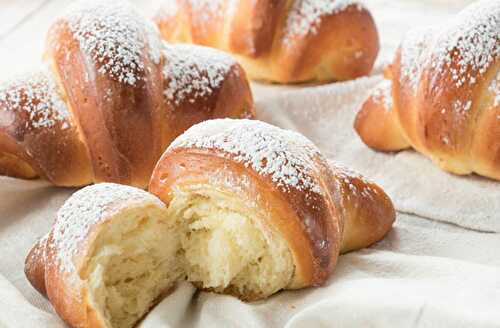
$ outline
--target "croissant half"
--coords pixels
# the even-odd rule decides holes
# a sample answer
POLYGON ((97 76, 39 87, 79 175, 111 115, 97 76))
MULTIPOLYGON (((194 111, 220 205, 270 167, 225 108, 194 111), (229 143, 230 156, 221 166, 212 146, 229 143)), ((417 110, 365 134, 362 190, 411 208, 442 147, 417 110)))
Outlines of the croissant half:
POLYGON ((475 173, 500 181, 500 1, 483 1, 471 5, 451 21, 440 27, 413 30, 408 33, 398 50, 385 80, 375 88, 356 117, 355 128, 363 141, 372 148, 384 151, 394 151, 411 147, 429 157, 444 170, 461 175, 475 173))
POLYGON ((0 174, 24 178, 42 177, 59 186, 80 186, 95 182, 106 181, 145 187, 156 162, 172 140, 192 125, 207 119, 224 117, 241 118, 254 117, 251 92, 243 70, 232 58, 216 50, 198 46, 163 44, 153 24, 145 19, 126 1, 100 1, 81 1, 74 5, 53 24, 48 34, 45 58, 46 68, 0 84, 0 174))
POLYGON ((325 160, 316 147, 303 136, 257 121, 224 119, 208 121, 195 125, 173 142, 157 164, 150 182, 150 193, 131 187, 107 183, 90 186, 75 193, 61 208, 51 232, 33 247, 26 261, 26 275, 36 289, 46 294, 59 315, 73 327, 131 327, 180 280, 186 279, 202 289, 235 295, 244 300, 262 299, 282 289, 292 289, 322 285, 333 271, 340 253, 366 247, 381 239, 391 227, 396 215, 389 197, 378 186, 351 172, 325 160))
POLYGON ((379 42, 377 29, 371 14, 359 1, 347 0, 231 0, 217 1, 163 0, 163 5, 154 19, 158 26, 164 39, 170 42, 186 42, 205 45, 221 49, 232 53, 244 67, 250 78, 282 83, 313 81, 347 80, 368 74, 371 70, 379 49, 379 42))

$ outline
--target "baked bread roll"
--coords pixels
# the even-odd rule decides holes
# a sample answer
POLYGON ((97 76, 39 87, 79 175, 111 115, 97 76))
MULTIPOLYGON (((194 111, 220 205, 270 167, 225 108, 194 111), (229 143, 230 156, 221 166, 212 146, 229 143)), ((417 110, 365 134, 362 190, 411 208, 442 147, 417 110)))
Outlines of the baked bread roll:
POLYGON ((131 327, 158 301, 173 287, 175 282, 182 277, 181 262, 176 260, 179 242, 176 231, 175 221, 169 219, 166 207, 159 199, 143 190, 128 186, 109 183, 101 183, 81 189, 71 196, 59 210, 53 227, 46 238, 42 238, 30 252, 27 258, 25 271, 28 279, 39 292, 45 293, 60 317, 72 327, 118 327, 122 328, 131 327))
POLYGON ((171 144, 158 163, 151 179, 149 190, 182 216, 187 224, 187 238, 183 241, 188 263, 188 279, 203 287, 220 292, 228 292, 244 299, 257 299, 266 297, 281 289, 291 289, 319 285, 325 281, 335 266, 339 252, 366 247, 382 238, 391 227, 395 217, 394 209, 390 200, 381 188, 342 168, 328 163, 313 143, 298 133, 281 129, 259 121, 222 119, 207 121, 193 126, 171 144), (226 256, 213 251, 211 245, 219 245, 226 250, 226 256))
POLYGON ((107 181, 143 187, 147 185, 155 163, 172 140, 190 126, 207 119, 224 117, 241 118, 253 116, 253 103, 250 89, 243 70, 231 57, 213 49, 197 46, 163 44, 154 25, 139 15, 129 3, 124 1, 80 1, 54 22, 48 34, 45 59, 46 66, 43 70, 10 80, 0 85, 0 174, 23 178, 43 177, 58 186, 79 186, 101 181, 107 181))
POLYGON ((355 121, 355 129, 366 144, 376 150, 395 151, 411 147, 427 156, 444 170, 461 175, 474 173, 500 181, 500 1, 478 1, 465 9, 451 21, 440 27, 413 30, 408 33, 398 50, 391 66, 387 68, 386 80, 376 87, 364 104, 355 121))
POLYGON ((157 24, 164 39, 170 42, 184 42, 200 44, 221 49, 233 54, 243 66, 251 79, 283 83, 311 81, 339 81, 352 79, 369 74, 379 51, 379 42, 377 28, 369 11, 357 1, 347 0, 234 0, 216 1, 162 0, 163 5, 154 19, 157 24))
POLYGON ((71 325, 77 327, 131 327, 180 280, 186 279, 202 289, 234 295, 244 300, 259 300, 283 289, 292 289, 322 285, 333 271, 340 253, 366 247, 379 240, 389 231, 395 218, 395 211, 390 200, 380 187, 341 167, 327 162, 312 143, 298 133, 283 130, 258 121, 225 119, 208 121, 195 125, 172 143, 155 168, 150 184, 150 194, 136 188, 112 184, 99 184, 84 188, 73 195, 59 211, 54 226, 46 239, 36 244, 26 260, 26 275, 36 289, 47 294, 58 314, 71 325))

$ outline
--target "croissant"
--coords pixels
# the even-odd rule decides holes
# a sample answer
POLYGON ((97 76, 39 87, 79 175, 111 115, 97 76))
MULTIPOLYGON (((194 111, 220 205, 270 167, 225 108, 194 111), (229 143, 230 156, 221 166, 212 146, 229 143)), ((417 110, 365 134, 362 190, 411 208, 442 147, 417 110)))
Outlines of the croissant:
POLYGON ((146 187, 155 163, 172 140, 190 126, 207 119, 225 117, 239 118, 254 117, 252 95, 243 69, 230 57, 216 50, 198 46, 163 44, 157 30, 152 23, 141 17, 129 3, 124 1, 80 1, 53 24, 48 34, 45 57, 46 67, 42 70, 13 79, 0 85, 0 174, 23 178, 43 177, 58 186, 80 186, 95 182, 106 181, 146 187))
POLYGON ((461 175, 474 173, 500 181, 500 1, 478 1, 465 9, 449 23, 438 28, 418 29, 409 32, 396 53, 394 61, 387 69, 386 79, 373 90, 357 115, 354 126, 361 139, 369 146, 377 150, 394 151, 412 147, 429 158, 445 171, 461 175))
POLYGON ((200 44, 221 49, 233 54, 242 65, 251 79, 283 83, 311 81, 342 81, 366 75, 371 71, 379 49, 379 42, 377 28, 369 11, 357 1, 347 0, 238 0, 213 1, 164 0, 157 14, 154 18, 164 39, 170 42, 184 42, 200 44))
POLYGON ((389 231, 396 216, 391 201, 381 188, 358 175, 327 161, 310 141, 298 133, 283 130, 259 121, 220 119, 203 122, 192 127, 172 143, 157 164, 150 182, 150 193, 132 187, 107 183, 93 185, 76 192, 59 210, 55 224, 47 237, 36 244, 27 257, 25 270, 27 277, 36 289, 48 296, 58 314, 73 327, 132 327, 149 309, 172 289, 177 281, 186 279, 201 289, 234 295, 244 300, 262 299, 282 289, 293 289, 322 285, 333 271, 340 253, 366 247, 379 240, 389 231))

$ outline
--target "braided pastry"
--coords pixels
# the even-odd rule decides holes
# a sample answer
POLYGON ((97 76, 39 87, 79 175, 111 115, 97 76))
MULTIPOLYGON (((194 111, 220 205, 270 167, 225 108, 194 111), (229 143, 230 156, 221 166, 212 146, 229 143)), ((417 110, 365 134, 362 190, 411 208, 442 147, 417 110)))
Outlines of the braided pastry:
POLYGON ((313 81, 347 80, 368 74, 371 70, 378 53, 379 47, 378 33, 370 12, 357 1, 350 0, 179 0, 164 0, 163 4, 155 18, 164 39, 170 42, 187 42, 205 45, 221 49, 232 53, 244 67, 250 78, 282 83, 313 81))
POLYGON ((58 314, 74 327, 131 327, 180 280, 186 279, 202 289, 235 295, 245 300, 262 299, 282 289, 292 289, 322 285, 333 271, 340 253, 366 247, 382 238, 390 229, 395 218, 395 212, 390 200, 380 187, 347 170, 326 161, 315 146, 303 136, 257 121, 224 119, 207 121, 194 126, 172 143, 155 168, 150 184, 150 192, 158 196, 167 206, 151 194, 135 188, 111 184, 99 184, 79 190, 63 206, 49 235, 34 246, 26 261, 26 275, 35 288, 48 296, 58 314))
POLYGON ((364 104, 355 121, 355 129, 367 145, 378 150, 393 151, 411 147, 429 157, 444 170, 461 175, 473 173, 500 180, 500 1, 483 1, 470 5, 449 23, 439 28, 417 29, 409 32, 396 54, 393 64, 387 69, 386 80, 376 87, 364 104))
POLYGON ((86 1, 77 4, 53 24, 48 34, 45 58, 46 69, 0 84, 0 174, 24 178, 42 177, 59 186, 78 186, 101 181, 108 181, 145 187, 155 164, 169 143, 191 125, 207 119, 222 117, 240 118, 253 116, 252 96, 243 69, 228 56, 215 50, 198 46, 174 45, 163 44, 154 25, 141 17, 129 3, 122 1, 86 1))

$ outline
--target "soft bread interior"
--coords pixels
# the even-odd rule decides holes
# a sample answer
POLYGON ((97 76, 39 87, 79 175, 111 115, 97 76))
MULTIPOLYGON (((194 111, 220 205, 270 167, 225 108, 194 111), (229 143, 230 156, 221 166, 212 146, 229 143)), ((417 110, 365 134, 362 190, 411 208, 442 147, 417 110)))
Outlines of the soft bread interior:
POLYGON ((140 207, 120 212, 108 221, 95 240, 92 254, 88 265, 85 271, 89 290, 89 298, 94 308, 98 311, 108 327, 132 327, 174 284, 183 275, 176 253, 179 248, 179 239, 175 231, 175 226, 168 222, 164 209, 153 207, 148 208, 140 207))
POLYGON ((289 285, 295 272, 292 255, 285 240, 269 228, 264 226, 260 218, 265 214, 253 209, 235 195, 198 185, 196 190, 177 190, 167 210, 155 207, 128 208, 109 219, 94 241, 88 263, 83 271, 82 278, 87 281, 90 302, 104 320, 107 327, 133 327, 157 301, 169 291, 178 280, 185 279, 192 282, 198 287, 221 293, 229 293, 246 300, 254 300, 268 296, 289 285))
POLYGON ((246 205, 241 199, 230 194, 207 187, 198 186, 196 190, 186 191, 176 191, 169 208, 170 216, 176 218, 180 224, 183 264, 187 280, 192 282, 200 288, 212 290, 216 292, 232 294, 246 300, 251 300, 266 297, 288 286, 292 279, 294 271, 294 264, 291 253, 284 239, 262 224, 263 220, 258 219, 262 214, 246 205))

